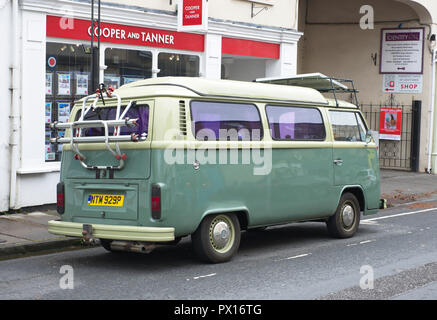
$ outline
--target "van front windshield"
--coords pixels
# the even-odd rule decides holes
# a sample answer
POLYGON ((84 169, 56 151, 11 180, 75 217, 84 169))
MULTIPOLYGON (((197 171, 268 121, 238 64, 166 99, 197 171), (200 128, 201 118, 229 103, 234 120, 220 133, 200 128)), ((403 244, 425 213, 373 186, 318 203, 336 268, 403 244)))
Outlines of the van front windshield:
MULTIPOLYGON (((149 105, 138 105, 130 108, 124 117, 124 118, 137 119, 137 126, 129 127, 126 126, 120 127, 120 135, 125 135, 138 134, 139 136, 143 135, 148 136, 149 110, 149 105)), ((85 116, 83 121, 98 120, 116 120, 116 107, 98 107, 93 110, 90 110, 85 116)), ((82 128, 82 136, 88 137, 95 136, 105 136, 104 127, 97 127, 95 128, 82 128)), ((76 122, 80 119, 82 110, 79 110, 76 115, 75 120, 76 122)), ((114 131, 114 127, 109 127, 108 129, 109 135, 112 135, 114 131)), ((126 106, 122 106, 121 108, 120 115, 125 111, 126 106)))

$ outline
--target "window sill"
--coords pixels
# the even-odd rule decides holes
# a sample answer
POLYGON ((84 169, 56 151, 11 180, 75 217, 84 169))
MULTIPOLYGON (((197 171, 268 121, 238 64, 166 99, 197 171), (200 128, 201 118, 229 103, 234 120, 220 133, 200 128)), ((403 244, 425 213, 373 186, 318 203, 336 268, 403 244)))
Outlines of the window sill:
POLYGON ((60 162, 54 162, 56 163, 50 164, 46 163, 39 167, 26 167, 17 169, 17 173, 22 175, 31 174, 48 173, 55 172, 59 172, 60 170, 60 162))

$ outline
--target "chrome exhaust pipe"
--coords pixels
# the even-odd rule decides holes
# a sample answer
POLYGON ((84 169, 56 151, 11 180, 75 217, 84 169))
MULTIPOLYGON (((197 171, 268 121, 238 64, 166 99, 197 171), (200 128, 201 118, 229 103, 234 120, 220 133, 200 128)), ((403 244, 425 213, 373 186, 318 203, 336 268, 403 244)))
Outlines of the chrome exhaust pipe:
POLYGON ((124 251, 140 253, 149 253, 153 251, 157 246, 156 244, 150 243, 142 243, 127 241, 115 241, 115 240, 111 242, 110 246, 111 250, 118 251, 124 251))

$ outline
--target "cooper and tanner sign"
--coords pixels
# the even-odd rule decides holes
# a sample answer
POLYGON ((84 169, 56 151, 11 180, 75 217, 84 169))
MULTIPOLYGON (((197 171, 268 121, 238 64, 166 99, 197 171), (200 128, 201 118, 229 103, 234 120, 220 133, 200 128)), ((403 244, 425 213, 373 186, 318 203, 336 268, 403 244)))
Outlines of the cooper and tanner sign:
MULTIPOLYGON (((156 29, 147 28, 125 25, 121 25, 102 22, 100 30, 100 37, 102 42, 155 47, 184 50, 204 52, 204 36, 200 34, 187 33, 156 29)), ((88 41, 91 37, 91 22, 86 20, 76 19, 67 27, 62 23, 62 18, 54 16, 47 16, 47 36, 51 37, 73 39, 88 41)), ((94 40, 97 40, 98 30, 94 30, 94 40)))
POLYGON ((424 39, 424 28, 412 28, 410 29, 382 29, 381 34, 381 54, 380 73, 407 74, 423 74, 424 39))
POLYGON ((179 0, 178 5, 178 31, 206 31, 208 22, 208 2, 205 0, 179 0))

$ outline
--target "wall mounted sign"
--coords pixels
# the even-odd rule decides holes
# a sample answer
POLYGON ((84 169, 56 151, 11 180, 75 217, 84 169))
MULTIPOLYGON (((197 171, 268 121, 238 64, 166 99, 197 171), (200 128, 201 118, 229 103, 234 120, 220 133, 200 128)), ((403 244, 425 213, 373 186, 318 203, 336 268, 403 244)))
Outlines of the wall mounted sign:
POLYGON ((381 29, 381 52, 380 73, 409 74, 423 74, 424 40, 425 28, 411 28, 407 29, 381 29))
MULTIPOLYGON (((154 47, 204 52, 204 35, 172 31, 139 27, 127 25, 123 25, 101 22, 101 42, 154 47)), ((61 17, 53 16, 47 16, 47 37, 51 37, 89 41, 91 37, 91 22, 87 20, 74 19, 74 29, 62 29, 61 17)), ((98 30, 96 29, 94 33, 94 40, 97 41, 98 30)))
POLYGON ((401 137, 402 115, 402 108, 381 108, 380 113, 380 122, 379 139, 384 140, 395 140, 400 141, 401 137))
POLYGON ((55 67, 57 62, 55 57, 49 57, 48 60, 48 65, 50 68, 54 68, 55 67))
POLYGON ((207 0, 178 0, 178 31, 207 31, 208 27, 208 4, 207 0))
POLYGON ((383 93, 415 93, 419 94, 422 93, 423 85, 423 75, 419 74, 384 74, 383 81, 383 93))

